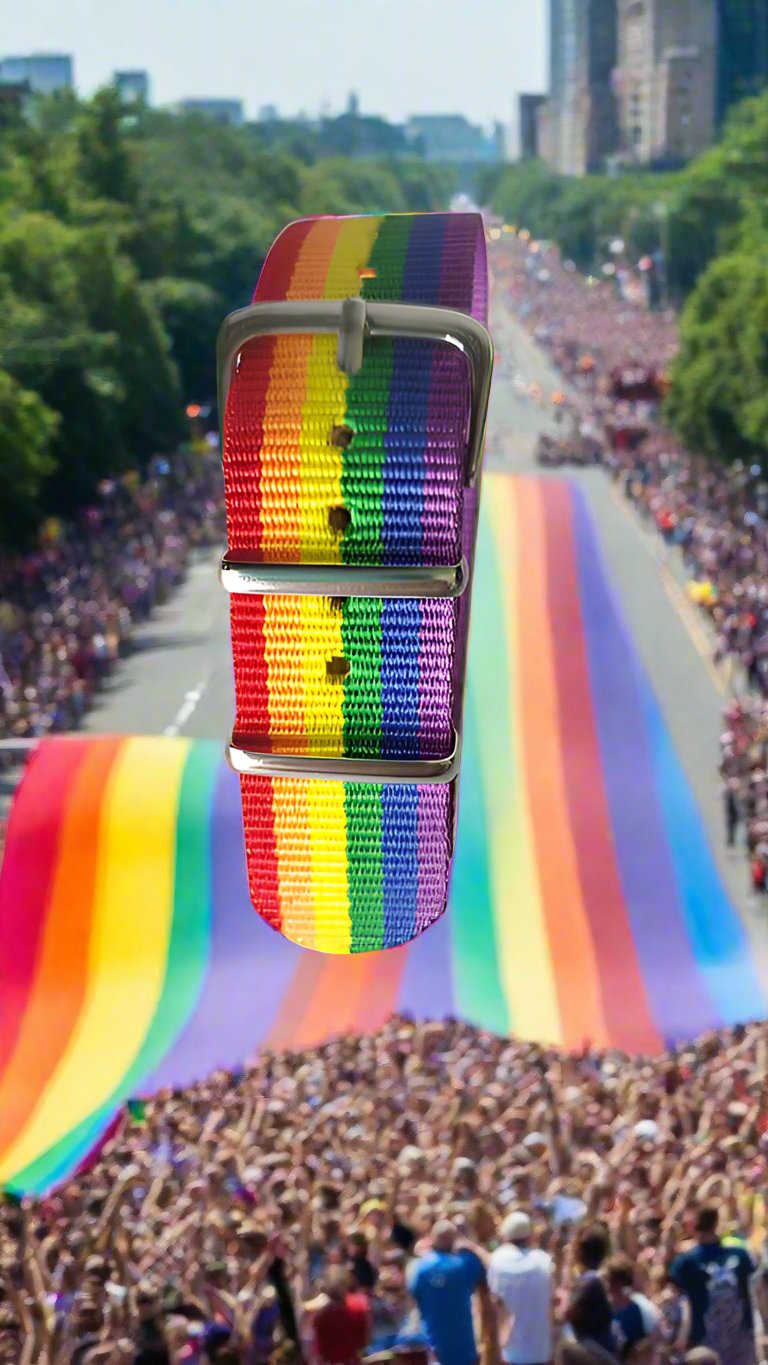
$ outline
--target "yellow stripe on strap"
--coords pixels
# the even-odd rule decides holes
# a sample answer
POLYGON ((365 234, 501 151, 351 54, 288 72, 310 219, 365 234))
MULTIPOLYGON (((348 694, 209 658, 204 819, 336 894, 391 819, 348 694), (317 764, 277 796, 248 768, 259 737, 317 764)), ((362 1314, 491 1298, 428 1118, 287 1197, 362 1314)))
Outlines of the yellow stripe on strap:
MULTIPOLYGON (((342 488, 343 448, 331 440, 333 428, 344 425, 348 377, 338 369, 336 358, 337 342, 335 337, 317 336, 312 339, 308 354, 298 444, 300 470, 299 511, 300 556, 303 561, 341 562, 341 527, 334 527, 328 516, 332 509, 342 507, 342 488)), ((360 292, 359 270, 366 266, 380 227, 381 219, 355 219, 332 225, 334 232, 323 293, 326 299, 349 297, 360 292)), ((320 225, 313 229, 305 245, 305 251, 317 251, 320 225)), ((292 278, 289 297, 299 296, 302 272, 299 267, 292 278)), ((324 251, 331 245, 331 233, 325 226, 322 245, 324 251)))
POLYGON ((359 294, 361 285, 359 271, 367 265, 383 221, 382 217, 360 217, 344 219, 330 264, 323 294, 327 298, 343 298, 359 294))
POLYGON ((309 817, 315 926, 315 946, 318 950, 335 953, 349 953, 351 938, 347 873, 347 834, 344 789, 343 783, 334 781, 309 782, 309 817))
MULTIPOLYGON (((349 952, 349 929, 347 875, 346 823, 343 786, 339 783, 309 782, 307 788, 307 824, 312 872, 310 879, 314 919, 314 947, 324 951, 349 952)), ((305 718, 308 752, 343 752, 343 677, 334 671, 331 661, 343 659, 342 612, 326 598, 307 597, 300 600, 305 718)))
POLYGON ((0 1168, 0 1182, 27 1166, 103 1104, 116 1090, 143 1044, 162 992, 173 915, 178 803, 182 774, 189 748, 189 740, 130 739, 118 755, 107 784, 101 818, 86 999, 66 1051, 17 1142, 5 1152, 0 1168))

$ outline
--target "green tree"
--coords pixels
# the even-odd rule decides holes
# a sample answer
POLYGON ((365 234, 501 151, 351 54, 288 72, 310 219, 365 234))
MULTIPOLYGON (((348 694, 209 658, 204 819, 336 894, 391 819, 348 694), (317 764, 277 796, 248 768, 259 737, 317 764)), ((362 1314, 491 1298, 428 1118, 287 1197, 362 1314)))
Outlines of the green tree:
POLYGON ((137 192, 137 182, 132 148, 123 130, 125 114, 118 91, 112 87, 99 91, 85 108, 78 126, 77 142, 79 157, 79 173, 83 183, 94 197, 126 205, 134 204, 137 192))
POLYGON ((768 238, 751 250, 740 249, 721 256, 708 267, 691 295, 682 319, 680 353, 673 369, 671 392, 667 401, 667 415, 683 441, 691 448, 727 462, 739 458, 768 460, 768 238))
POLYGON ((0 538, 5 545, 16 544, 34 521, 39 494, 46 478, 54 468, 52 445, 59 419, 34 392, 24 388, 6 371, 0 369, 0 447, 2 454, 0 461, 0 538))

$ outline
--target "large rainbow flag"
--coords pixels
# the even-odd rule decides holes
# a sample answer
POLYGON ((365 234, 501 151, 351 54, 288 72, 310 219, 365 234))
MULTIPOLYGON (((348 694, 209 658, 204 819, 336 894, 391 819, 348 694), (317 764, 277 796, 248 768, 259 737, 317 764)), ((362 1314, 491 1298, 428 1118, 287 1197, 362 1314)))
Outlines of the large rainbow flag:
POLYGON ((60 738, 40 745, 28 765, 12 808, 0 881, 0 1186, 40 1192, 71 1172, 94 1145, 126 1098, 200 1077, 218 1066, 237 1066, 260 1045, 301 1049, 338 1032, 375 1028, 395 1009, 425 1017, 457 1013, 487 1028, 577 1047, 587 1039, 636 1052, 766 1012, 768 984, 738 913, 726 895, 689 784, 609 583, 587 504, 578 487, 559 480, 487 479, 474 595, 459 836, 449 914, 408 948, 342 959, 305 951, 283 940, 254 915, 247 892, 237 779, 225 768, 219 743, 157 738, 60 738))

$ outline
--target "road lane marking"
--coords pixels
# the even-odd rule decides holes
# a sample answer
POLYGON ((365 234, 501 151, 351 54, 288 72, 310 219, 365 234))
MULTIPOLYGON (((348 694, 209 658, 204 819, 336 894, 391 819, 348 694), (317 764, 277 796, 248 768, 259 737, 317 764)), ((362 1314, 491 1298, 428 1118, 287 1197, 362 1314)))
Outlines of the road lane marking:
POLYGON ((182 703, 169 725, 165 727, 163 734, 167 737, 174 737, 178 735, 190 719, 206 690, 209 684, 209 679, 207 678, 198 683, 196 687, 186 692, 182 703))

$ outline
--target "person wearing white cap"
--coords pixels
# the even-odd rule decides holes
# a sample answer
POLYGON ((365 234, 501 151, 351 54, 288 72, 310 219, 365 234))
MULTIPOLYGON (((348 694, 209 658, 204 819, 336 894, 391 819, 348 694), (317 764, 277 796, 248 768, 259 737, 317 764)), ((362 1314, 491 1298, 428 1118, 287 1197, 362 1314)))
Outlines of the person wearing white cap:
POLYGON ((516 1211, 507 1215, 501 1229, 502 1243, 491 1255, 488 1273, 489 1288, 506 1319, 506 1329, 501 1326, 502 1354, 506 1365, 549 1365, 553 1354, 552 1327, 552 1310, 554 1269, 552 1259, 546 1252, 532 1246, 532 1227, 530 1218, 524 1212, 516 1211))
POLYGON ((499 1323, 499 1338, 502 1344, 502 1357, 507 1365, 549 1365, 552 1358, 552 1294, 554 1290, 554 1266, 550 1255, 532 1245, 533 1228, 527 1212, 517 1211, 507 1214, 501 1228, 502 1242, 492 1254, 488 1268, 488 1286, 501 1315, 499 1323))

